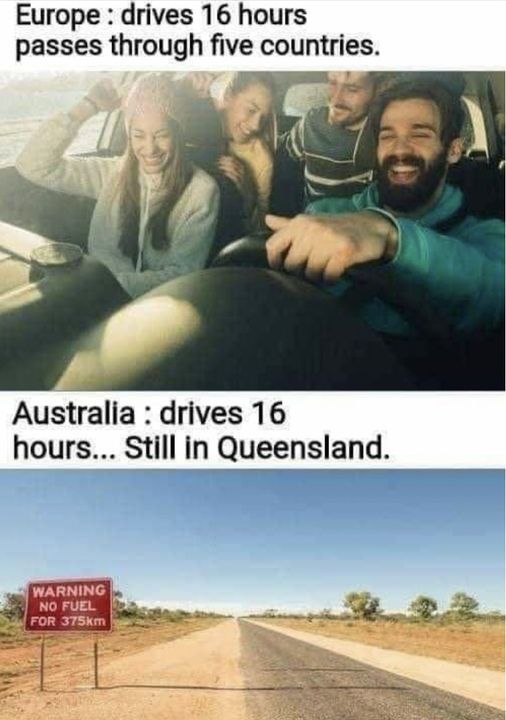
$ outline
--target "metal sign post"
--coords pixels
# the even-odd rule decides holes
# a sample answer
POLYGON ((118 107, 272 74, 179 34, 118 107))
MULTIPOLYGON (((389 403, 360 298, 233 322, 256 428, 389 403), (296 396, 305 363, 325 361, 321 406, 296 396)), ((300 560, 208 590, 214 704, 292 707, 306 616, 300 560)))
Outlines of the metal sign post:
POLYGON ((98 663, 98 641, 95 637, 94 646, 94 671, 95 689, 99 689, 98 663))
POLYGON ((40 655, 40 691, 44 691, 44 673, 45 651, 45 636, 43 635, 41 636, 40 655))

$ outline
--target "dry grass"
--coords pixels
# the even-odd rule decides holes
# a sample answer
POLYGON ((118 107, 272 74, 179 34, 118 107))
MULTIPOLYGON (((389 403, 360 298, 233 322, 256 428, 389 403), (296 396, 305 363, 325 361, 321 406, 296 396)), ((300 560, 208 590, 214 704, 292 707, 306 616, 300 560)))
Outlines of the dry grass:
POLYGON ((264 619, 267 621, 282 626, 335 638, 355 641, 380 647, 492 669, 504 671, 505 638, 504 633, 504 622, 499 621, 491 623, 484 621, 448 624, 395 622, 386 620, 371 622, 355 620, 301 619, 264 619))
MULTIPOLYGON (((101 659, 124 656, 153 645, 170 641, 189 633, 208 628, 222 620, 218 618, 202 617, 187 617, 176 621, 164 619, 156 620, 116 621, 114 633, 100 635, 98 639, 99 643, 99 655, 101 659)), ((39 656, 40 636, 22 632, 19 623, 1 623, 0 628, 0 697, 5 694, 31 687, 37 682, 39 670, 39 656)), ((81 670, 86 667, 92 668, 94 636, 78 634, 63 634, 46 637, 45 667, 48 678, 55 673, 81 670)))

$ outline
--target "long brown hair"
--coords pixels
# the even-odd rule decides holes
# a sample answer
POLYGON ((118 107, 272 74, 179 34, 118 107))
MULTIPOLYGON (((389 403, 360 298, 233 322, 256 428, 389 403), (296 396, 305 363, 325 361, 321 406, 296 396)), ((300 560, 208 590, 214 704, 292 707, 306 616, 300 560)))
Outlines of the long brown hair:
POLYGON ((274 153, 276 145, 276 119, 274 107, 274 101, 276 90, 273 74, 269 72, 244 71, 227 73, 224 77, 224 82, 220 82, 221 78, 218 78, 217 84, 218 88, 216 98, 223 105, 227 98, 233 97, 245 90, 252 85, 259 84, 269 90, 273 98, 273 109, 267 118, 259 135, 263 139, 271 153, 274 153))
MULTIPOLYGON (((171 136, 172 145, 170 158, 162 174, 162 187, 165 193, 165 197, 160 208, 148 221, 147 230, 150 234, 152 246, 157 249, 167 248, 171 243, 167 231, 167 221, 171 212, 183 193, 193 174, 193 166, 186 156, 184 145, 184 135, 180 123, 171 116, 166 117, 171 136)), ((119 198, 119 214, 120 232, 119 249, 135 263, 139 252, 140 203, 139 164, 133 152, 128 131, 127 145, 118 180, 117 191, 119 198)))

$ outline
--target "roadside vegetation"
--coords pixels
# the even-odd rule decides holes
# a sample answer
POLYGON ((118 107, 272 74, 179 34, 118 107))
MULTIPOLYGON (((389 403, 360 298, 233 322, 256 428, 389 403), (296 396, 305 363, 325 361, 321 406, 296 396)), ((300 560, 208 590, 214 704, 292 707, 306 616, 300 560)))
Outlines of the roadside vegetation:
MULTIPOLYGON (((125 599, 121 592, 116 592, 114 604, 114 632, 99 636, 99 652, 101 658, 130 654, 152 645, 167 642, 192 632, 205 629, 223 620, 224 616, 200 611, 189 612, 183 609, 169 610, 157 607, 153 608, 139 606, 133 601, 125 599)), ((0 602, 0 695, 32 685, 36 681, 38 672, 40 635, 33 633, 25 633, 23 629, 24 593, 20 591, 5 594, 0 602)), ((92 668, 93 637, 84 634, 73 633, 46 636, 46 668, 49 681, 52 673, 78 671, 86 667, 92 668)))
POLYGON ((343 612, 326 608, 319 613, 297 614, 284 614, 271 607, 257 618, 281 626, 345 640, 349 640, 384 648, 497 670, 504 671, 505 631, 505 617, 499 612, 479 613, 479 601, 462 591, 453 594, 446 611, 440 612, 435 599, 425 595, 421 595, 413 599, 404 613, 386 614, 381 608, 380 599, 367 591, 352 591, 343 598, 343 612))

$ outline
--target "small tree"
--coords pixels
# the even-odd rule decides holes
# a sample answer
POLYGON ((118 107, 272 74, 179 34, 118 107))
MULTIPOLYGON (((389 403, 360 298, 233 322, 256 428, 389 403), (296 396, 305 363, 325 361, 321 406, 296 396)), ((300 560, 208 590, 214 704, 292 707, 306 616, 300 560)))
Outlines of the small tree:
POLYGON ((264 611, 263 616, 268 617, 273 617, 277 615, 278 614, 278 610, 275 608, 269 608, 264 611))
POLYGON ((420 595, 412 601, 409 606, 408 611, 418 618, 424 620, 428 620, 436 613, 438 608, 436 600, 428 596, 420 595))
POLYGON ((473 597, 460 590, 454 594, 451 599, 449 609, 450 612, 459 619, 464 619, 462 620, 473 618, 479 606, 479 602, 473 597))
POLYGON ((354 591, 347 594, 344 599, 344 607, 350 609, 354 616, 364 619, 373 619, 381 612, 380 605, 380 599, 377 597, 373 597, 369 591, 354 591))
POLYGON ((136 602, 132 600, 128 600, 124 606, 121 610, 119 614, 123 617, 129 618, 136 617, 140 616, 139 608, 136 602))
POLYGON ((19 588, 17 592, 10 592, 4 593, 1 609, 2 614, 10 620, 17 621, 23 618, 25 607, 25 594, 23 589, 19 588))
POLYGON ((115 590, 114 593, 113 605, 115 613, 118 614, 123 610, 126 604, 123 600, 123 593, 119 590, 115 590))

